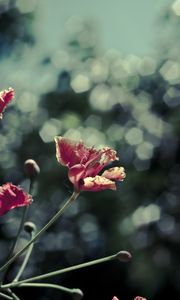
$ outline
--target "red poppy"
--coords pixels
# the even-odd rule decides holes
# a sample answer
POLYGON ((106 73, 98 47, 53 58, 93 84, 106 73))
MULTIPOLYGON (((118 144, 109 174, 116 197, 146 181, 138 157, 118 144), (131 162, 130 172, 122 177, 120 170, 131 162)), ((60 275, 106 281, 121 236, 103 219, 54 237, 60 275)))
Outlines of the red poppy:
POLYGON ((69 180, 73 183, 75 191, 99 191, 103 190, 108 189, 116 190, 116 186, 114 181, 121 181, 126 177, 125 172, 123 167, 117 167, 111 168, 105 171, 100 175, 98 175, 106 165, 113 161, 118 160, 116 153, 112 148, 106 147, 100 150, 96 150, 94 147, 90 148, 87 148, 82 141, 78 142, 73 141, 69 139, 61 137, 55 137, 56 149, 56 156, 59 163, 69 168, 68 174, 69 180))
POLYGON ((3 113, 9 103, 10 103, 14 96, 14 90, 11 88, 7 89, 9 90, 0 91, 0 119, 2 119, 3 115, 3 113))
MULTIPOLYGON (((136 296, 134 300, 146 300, 148 299, 138 296, 137 297, 136 296)), ((120 300, 115 296, 111 299, 114 300, 120 300)))
POLYGON ((32 203, 32 196, 24 192, 21 188, 16 186, 11 183, 7 183, 1 186, 0 187, 0 215, 3 215, 8 212, 8 211, 17 207, 26 206, 32 203))

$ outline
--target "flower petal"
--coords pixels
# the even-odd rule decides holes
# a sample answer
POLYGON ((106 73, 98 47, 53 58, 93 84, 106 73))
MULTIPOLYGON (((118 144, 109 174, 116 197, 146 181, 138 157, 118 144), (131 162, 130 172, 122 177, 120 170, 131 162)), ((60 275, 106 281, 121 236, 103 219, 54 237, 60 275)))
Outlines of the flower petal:
POLYGON ((113 161, 118 160, 118 158, 116 155, 116 151, 108 147, 106 147, 101 150, 97 151, 98 150, 92 149, 97 152, 95 153, 90 157, 85 166, 86 166, 86 172, 85 177, 93 177, 97 175, 106 165, 113 161))
POLYGON ((108 164, 111 162, 119 159, 116 154, 116 151, 108 147, 98 150, 93 147, 90 148, 86 147, 82 141, 78 142, 59 136, 55 137, 56 151, 56 156, 59 163, 66 166, 69 170, 68 175, 70 180, 73 184, 76 191, 85 190, 89 190, 96 191, 100 190, 109 189, 115 190, 116 188, 115 183, 110 180, 123 180, 125 177, 124 169, 122 167, 112 168, 108 171, 105 171, 102 176, 98 176, 99 172, 108 164))
POLYGON ((79 183, 82 177, 83 178, 84 178, 85 168, 85 166, 80 164, 79 164, 77 165, 76 165, 70 168, 68 174, 69 180, 73 183, 75 190, 79 190, 79 183))
POLYGON ((83 142, 76 142, 60 136, 56 136, 58 137, 55 137, 56 151, 56 156, 59 163, 68 167, 70 167, 81 163, 82 158, 86 152, 86 148, 84 146, 83 142))
POLYGON ((2 119, 3 114, 2 114, 11 100, 13 99, 14 95, 14 90, 12 88, 8 88, 10 89, 2 91, 0 93, 0 119, 2 119))
POLYGON ((98 176, 92 177, 87 177, 83 179, 83 184, 80 185, 79 190, 84 191, 99 191, 108 189, 115 190, 116 190, 116 187, 114 182, 104 177, 100 176, 96 175, 98 176))
POLYGON ((7 183, 1 186, 0 187, 0 215, 2 215, 9 211, 10 210, 17 207, 26 206, 32 203, 32 196, 24 192, 21 188, 16 186, 11 183, 7 183))
POLYGON ((115 168, 111 168, 103 172, 101 176, 106 177, 108 179, 112 180, 123 181, 126 176, 125 171, 126 170, 122 167, 113 167, 115 168))

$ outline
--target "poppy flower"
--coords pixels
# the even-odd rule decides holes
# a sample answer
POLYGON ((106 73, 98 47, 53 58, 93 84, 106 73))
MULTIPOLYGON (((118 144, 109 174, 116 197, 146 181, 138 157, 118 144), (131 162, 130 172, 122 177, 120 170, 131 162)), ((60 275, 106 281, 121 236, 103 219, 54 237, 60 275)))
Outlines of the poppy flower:
POLYGON ((10 103, 14 96, 14 90, 11 88, 7 89, 9 90, 0 91, 0 118, 1 120, 3 116, 2 112, 3 113, 9 103, 10 103))
POLYGON ((3 215, 12 209, 17 208, 15 207, 27 206, 32 203, 32 196, 26 193, 19 187, 11 183, 7 183, 1 186, 0 187, 0 215, 3 215))
POLYGON ((102 148, 101 150, 97 150, 93 147, 90 148, 86 147, 82 141, 78 142, 73 141, 69 139, 59 136, 55 137, 56 151, 56 155, 58 162, 68 168, 68 174, 69 180, 74 184, 74 188, 77 192, 84 191, 99 191, 107 189, 116 190, 115 181, 123 181, 126 175, 123 167, 114 167, 104 171, 101 175, 99 174, 105 166, 111 162, 119 160, 116 155, 116 151, 108 147, 102 148))
MULTIPOLYGON (((137 297, 136 296, 134 300, 146 300, 148 299, 138 296, 137 297)), ((111 299, 114 300, 120 300, 115 296, 111 299)))

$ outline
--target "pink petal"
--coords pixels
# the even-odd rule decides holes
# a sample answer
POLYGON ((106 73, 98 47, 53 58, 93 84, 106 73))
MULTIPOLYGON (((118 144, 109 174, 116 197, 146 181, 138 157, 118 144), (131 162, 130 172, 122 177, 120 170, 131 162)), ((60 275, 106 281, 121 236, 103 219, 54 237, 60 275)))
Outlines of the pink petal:
POLYGON ((104 177, 100 176, 96 175, 98 176, 92 177, 87 177, 83 179, 83 184, 78 188, 82 191, 99 191, 108 189, 115 190, 116 190, 116 187, 114 182, 104 177))
POLYGON ((118 158, 116 155, 116 151, 108 147, 106 147, 101 150, 97 150, 99 151, 92 149, 97 152, 94 152, 94 153, 89 159, 86 164, 86 177, 93 177, 97 175, 106 165, 113 161, 118 160, 118 158))
POLYGON ((86 147, 82 141, 78 142, 59 136, 55 137, 56 151, 56 156, 59 163, 66 166, 69 170, 68 175, 69 179, 73 184, 76 191, 84 190, 97 191, 106 189, 110 189, 115 190, 116 188, 115 183, 110 180, 123 180, 125 177, 124 169, 122 167, 112 168, 110 170, 106 171, 100 176, 98 176, 99 172, 108 164, 113 161, 118 160, 116 153, 112 148, 106 147, 100 150, 96 150, 94 147, 90 148, 86 147))
POLYGON ((111 299, 114 300, 120 300, 115 296, 111 299))
POLYGON ((13 99, 14 95, 14 90, 12 88, 8 88, 10 89, 2 91, 0 93, 0 119, 2 119, 3 114, 2 114, 11 100, 13 99))
POLYGON ((103 164, 107 164, 113 161, 118 160, 120 159, 116 156, 117 152, 114 150, 108 147, 106 147, 101 150, 102 152, 102 158, 101 158, 103 161, 102 160, 103 164))
POLYGON ((2 215, 8 212, 8 211, 17 207, 26 206, 32 203, 32 196, 24 192, 21 188, 16 186, 11 183, 7 183, 1 186, 0 187, 0 215, 2 215))
POLYGON ((105 177, 111 180, 123 181, 126 176, 125 171, 123 167, 113 167, 115 168, 111 168, 103 172, 101 176, 105 177))
POLYGON ((85 170, 85 166, 80 164, 76 165, 70 168, 68 174, 69 180, 73 183, 75 190, 79 190, 79 183, 82 178, 84 178, 85 170))
POLYGON ((56 138, 55 136, 56 152, 56 156, 59 163, 68 167, 74 166, 75 165, 80 164, 81 161, 83 156, 86 151, 86 149, 84 146, 83 142, 78 142, 72 141, 66 138, 60 137, 62 136, 57 136, 56 138))

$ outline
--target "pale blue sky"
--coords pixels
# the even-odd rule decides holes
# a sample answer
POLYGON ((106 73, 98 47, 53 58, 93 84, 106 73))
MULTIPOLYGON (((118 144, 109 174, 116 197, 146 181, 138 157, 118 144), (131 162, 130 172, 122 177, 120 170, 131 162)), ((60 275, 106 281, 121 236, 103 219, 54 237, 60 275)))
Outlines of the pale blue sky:
POLYGON ((104 49, 114 48, 125 54, 130 54, 143 55, 150 54, 153 50, 155 46, 155 42, 158 38, 159 30, 157 23, 158 17, 162 12, 165 6, 169 3, 174 3, 170 0, 93 0, 89 1, 83 0, 39 0, 37 10, 40 22, 40 30, 43 43, 47 43, 48 47, 53 48, 57 46, 63 45, 64 31, 65 25, 68 19, 72 16, 79 16, 86 20, 86 18, 95 20, 98 30, 101 44, 104 49))

